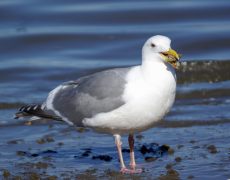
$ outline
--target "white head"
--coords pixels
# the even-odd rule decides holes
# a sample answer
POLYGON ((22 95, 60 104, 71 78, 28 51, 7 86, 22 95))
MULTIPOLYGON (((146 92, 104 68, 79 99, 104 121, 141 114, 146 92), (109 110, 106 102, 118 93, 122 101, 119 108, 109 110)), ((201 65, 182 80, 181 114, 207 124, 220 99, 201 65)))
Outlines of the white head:
POLYGON ((179 61, 180 57, 175 50, 171 49, 171 41, 168 37, 160 35, 156 35, 148 39, 145 43, 142 49, 142 55, 144 60, 156 60, 165 61, 171 64, 174 68, 178 68, 179 64, 178 59, 179 61))

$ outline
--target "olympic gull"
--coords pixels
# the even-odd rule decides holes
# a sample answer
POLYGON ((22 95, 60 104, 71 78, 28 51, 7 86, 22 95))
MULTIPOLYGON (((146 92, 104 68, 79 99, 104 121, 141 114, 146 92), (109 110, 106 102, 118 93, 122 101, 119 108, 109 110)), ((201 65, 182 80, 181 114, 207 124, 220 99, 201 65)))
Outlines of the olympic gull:
POLYGON ((60 85, 50 92, 45 102, 41 105, 30 105, 20 108, 16 114, 16 118, 30 116, 41 118, 53 119, 66 122, 71 125, 90 128, 96 131, 114 135, 120 162, 121 170, 122 173, 136 173, 141 172, 141 169, 137 169, 134 154, 134 133, 143 131, 154 126, 154 124, 162 119, 164 115, 168 112, 173 104, 175 98, 176 84, 176 77, 175 70, 179 65, 179 55, 170 47, 171 41, 169 38, 161 35, 157 35, 148 39, 145 43, 142 49, 142 64, 138 66, 111 69, 92 74, 73 81, 66 82, 60 85), (130 150, 130 168, 126 167, 123 159, 121 145, 121 134, 129 134, 128 139, 130 150))

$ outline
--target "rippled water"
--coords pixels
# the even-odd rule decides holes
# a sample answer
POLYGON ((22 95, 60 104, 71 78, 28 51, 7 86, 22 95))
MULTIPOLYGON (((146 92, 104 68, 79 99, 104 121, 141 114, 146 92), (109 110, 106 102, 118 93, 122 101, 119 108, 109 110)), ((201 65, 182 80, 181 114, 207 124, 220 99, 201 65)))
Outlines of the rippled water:
MULTIPOLYGON (((60 83, 97 71, 108 68, 135 65, 140 63, 141 57, 141 48, 146 39, 152 35, 161 34, 169 36, 172 40, 172 47, 182 54, 183 66, 178 72, 178 81, 177 98, 173 109, 159 126, 143 133, 143 140, 137 140, 137 144, 150 143, 169 144, 175 151, 173 155, 163 156, 153 162, 146 162, 140 152, 137 152, 137 161, 144 166, 146 172, 141 175, 137 175, 137 178, 151 177, 155 179, 170 172, 164 167, 169 163, 173 164, 173 168, 179 173, 178 177, 185 179, 192 176, 196 179, 225 179, 230 178, 230 133, 230 50, 230 1, 225 0, 187 1, 178 0, 166 1, 91 1, 71 0, 65 1, 11 0, 1 0, 0 5, 0 124, 0 172, 4 173, 6 169, 11 173, 11 177, 17 176, 28 177, 26 169, 32 167, 31 172, 42 177, 46 177, 50 175, 84 178, 85 176, 106 178, 107 176, 123 178, 133 178, 129 176, 121 176, 117 174, 118 168, 117 156, 112 137, 95 133, 88 131, 83 133, 77 132, 66 125, 53 122, 45 123, 41 122, 27 127, 22 122, 12 119, 13 115, 17 108, 24 104, 42 102, 46 97, 48 92, 60 83), (47 149, 55 151, 47 156, 42 154, 37 157, 19 156, 16 152, 21 151, 32 153, 46 152, 47 149), (111 161, 93 160, 90 156, 104 154, 114 157, 111 161), (77 158, 86 148, 90 148, 93 154, 86 158, 77 158), (35 141, 45 136, 50 136, 55 140, 41 144, 35 141), (49 164, 48 168, 39 168, 35 165, 27 164, 41 161, 49 164), (216 145, 217 153, 209 153, 208 145, 216 145), (174 160, 179 156, 183 159, 180 163, 174 160), (12 143, 12 140, 21 140, 16 143, 12 143), (113 172, 108 172, 109 168, 113 172)), ((124 159, 128 162, 128 153, 124 159)), ((128 143, 123 141, 126 148, 128 143)))

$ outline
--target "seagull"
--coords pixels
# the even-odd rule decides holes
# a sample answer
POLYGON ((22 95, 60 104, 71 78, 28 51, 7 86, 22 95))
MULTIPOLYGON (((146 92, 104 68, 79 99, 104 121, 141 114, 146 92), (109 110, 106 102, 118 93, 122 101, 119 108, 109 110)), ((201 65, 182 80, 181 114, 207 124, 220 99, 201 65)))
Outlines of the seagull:
POLYGON ((167 36, 157 35, 148 39, 145 43, 142 49, 142 63, 137 66, 122 68, 117 68, 106 70, 82 77, 76 80, 66 82, 60 85, 51 91, 45 101, 39 105, 28 105, 21 107, 15 115, 15 118, 26 117, 53 119, 59 121, 63 121, 73 126, 90 128, 97 132, 110 134, 114 136, 121 168, 120 172, 125 173, 140 173, 143 169, 138 169, 135 161, 134 150, 134 134, 151 128, 167 114, 174 103, 176 88, 176 75, 175 70, 180 66, 180 56, 176 51, 171 48, 171 41, 167 36), (128 134, 128 141, 130 149, 130 165, 128 169, 123 161, 121 135, 128 134))

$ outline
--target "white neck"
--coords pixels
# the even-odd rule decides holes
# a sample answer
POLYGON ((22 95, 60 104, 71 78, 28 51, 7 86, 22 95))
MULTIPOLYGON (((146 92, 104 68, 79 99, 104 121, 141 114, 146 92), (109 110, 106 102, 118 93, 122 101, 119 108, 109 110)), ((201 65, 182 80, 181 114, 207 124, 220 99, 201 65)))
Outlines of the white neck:
POLYGON ((156 77, 153 75, 157 72, 156 71, 158 72, 158 76, 166 72, 164 71, 172 71, 170 72, 174 73, 174 69, 167 63, 162 60, 159 54, 147 53, 143 53, 141 69, 144 76, 147 77, 151 78, 151 79, 156 78, 160 78, 161 77, 156 77))

